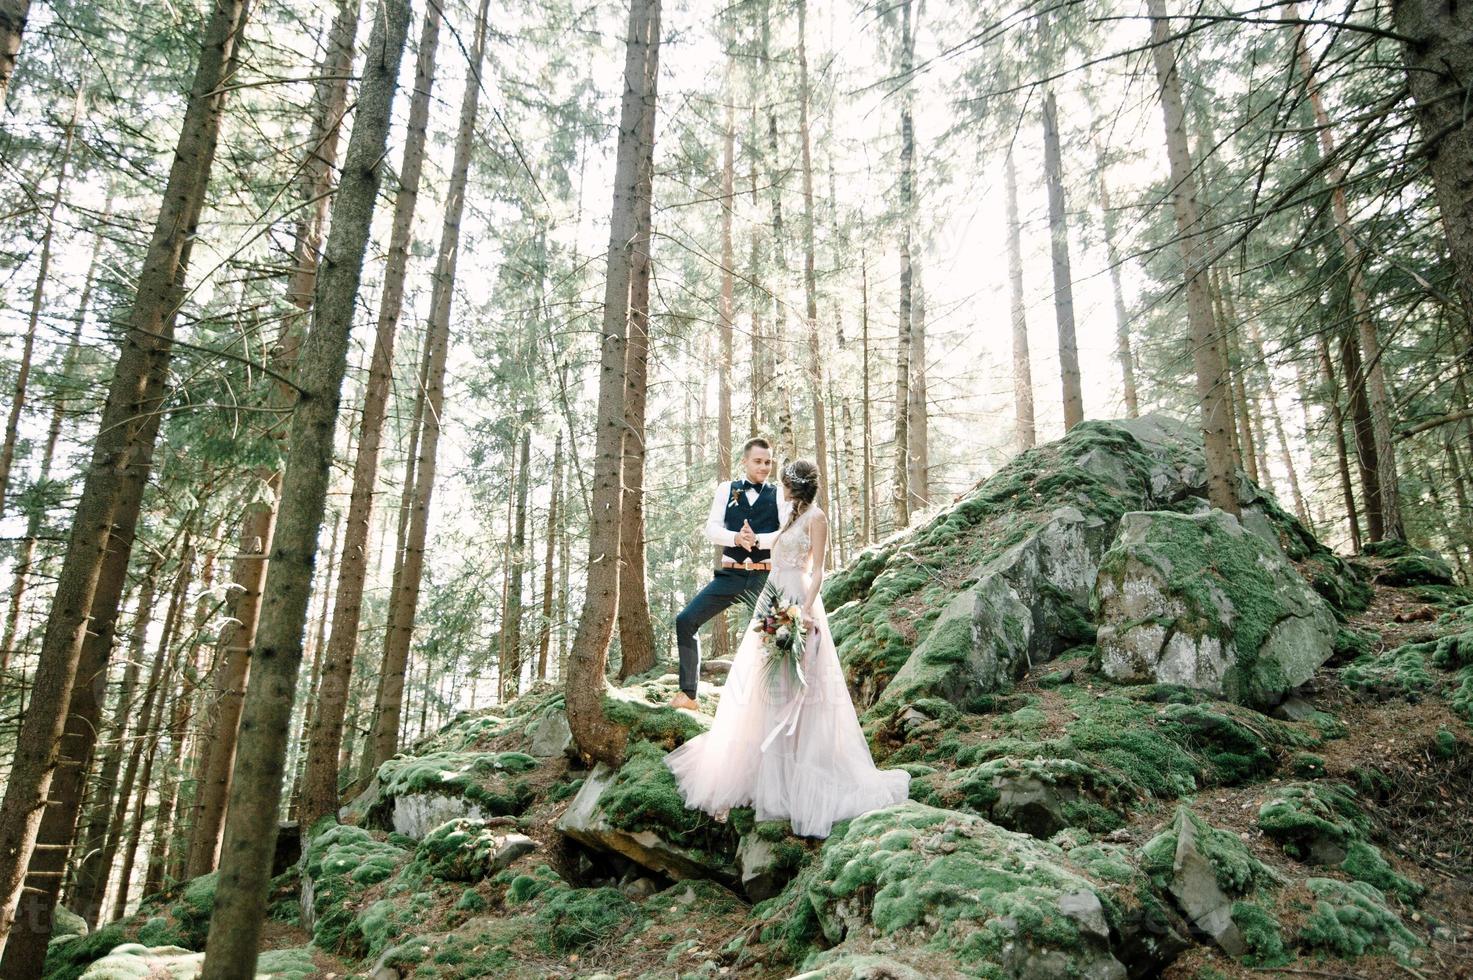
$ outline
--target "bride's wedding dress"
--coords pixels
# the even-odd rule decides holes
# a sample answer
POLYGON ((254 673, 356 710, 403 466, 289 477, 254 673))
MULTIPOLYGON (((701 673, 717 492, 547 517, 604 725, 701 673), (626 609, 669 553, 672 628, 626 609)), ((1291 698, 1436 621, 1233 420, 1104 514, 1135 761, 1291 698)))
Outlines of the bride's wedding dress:
MULTIPOLYGON (((813 605, 814 628, 807 633, 802 686, 784 671, 770 677, 764 662, 770 649, 751 628, 744 635, 723 688, 713 724, 708 731, 672 751, 666 759, 687 806, 722 816, 728 809, 751 804, 759 821, 789 819, 795 835, 827 837, 834 822, 907 799, 910 775, 903 770, 876 770, 847 688, 820 596, 813 605)), ((772 550, 769 583, 801 606, 810 581, 811 520, 818 511, 811 507, 778 536, 772 550)))

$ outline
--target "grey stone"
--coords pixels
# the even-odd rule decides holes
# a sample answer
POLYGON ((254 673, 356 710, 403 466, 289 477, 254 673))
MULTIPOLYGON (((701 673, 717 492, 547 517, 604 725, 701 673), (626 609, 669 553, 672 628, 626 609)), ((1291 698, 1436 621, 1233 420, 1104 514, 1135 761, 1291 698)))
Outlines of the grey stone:
POLYGON ((754 831, 743 836, 737 846, 736 859, 740 874, 739 883, 749 900, 756 903, 777 895, 793 877, 794 869, 780 867, 778 861, 779 854, 777 844, 762 837, 754 831))
POLYGON ((1224 892, 1218 884, 1212 864, 1195 845, 1196 830, 1188 810, 1180 808, 1176 820, 1177 846, 1173 864, 1173 877, 1169 890, 1194 927, 1207 935, 1229 956, 1240 957, 1249 950, 1231 915, 1233 898, 1224 892))
POLYGON ((729 658, 715 658, 711 659, 702 659, 700 673, 700 680, 714 682, 719 682, 725 679, 731 668, 733 661, 729 658))
POLYGON ((1307 681, 1332 654, 1337 622, 1328 604, 1306 582, 1276 545, 1246 531, 1234 516, 1216 509, 1189 515, 1166 511, 1132 512, 1122 517, 1118 539, 1101 562, 1093 599, 1100 623, 1097 642, 1103 674, 1121 683, 1168 683, 1197 689, 1265 710, 1307 681))
POLYGON ((418 841, 435 828, 451 820, 462 818, 486 819, 485 815, 479 806, 459 796, 448 796, 436 794, 413 793, 395 797, 392 804, 392 829, 418 841))
POLYGON ((628 897, 637 901, 646 899, 660 890, 659 886, 650 878, 646 876, 640 876, 620 886, 620 890, 628 897))
POLYGON ((538 758, 553 758, 567 753, 572 746, 571 732, 565 711, 561 709, 554 709, 543 714, 533 727, 530 734, 529 754, 538 758))
POLYGON ((1271 713, 1273 717, 1290 721, 1305 721, 1319 712, 1310 702, 1296 695, 1291 695, 1273 709, 1271 713))
POLYGON ((1078 799, 1078 792, 1074 787, 1063 783, 1050 783, 1028 774, 998 775, 992 784, 1000 793, 991 810, 991 818, 1001 825, 1044 839, 1050 837, 1069 824, 1063 812, 1063 804, 1078 799))

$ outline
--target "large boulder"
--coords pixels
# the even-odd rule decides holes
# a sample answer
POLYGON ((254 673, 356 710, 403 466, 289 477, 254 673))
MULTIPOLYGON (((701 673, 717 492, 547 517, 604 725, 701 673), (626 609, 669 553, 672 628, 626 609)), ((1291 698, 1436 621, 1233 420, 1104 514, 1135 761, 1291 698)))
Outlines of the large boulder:
POLYGON ((522 814, 535 798, 525 775, 539 764, 534 757, 519 752, 441 751, 416 756, 398 755, 384 763, 363 793, 339 810, 339 820, 344 823, 395 831, 418 840, 445 822, 459 818, 484 819, 522 814))
MULTIPOLYGON (((824 583, 835 641, 856 701, 875 721, 926 698, 943 698, 962 709, 974 709, 1009 687, 1030 668, 1072 647, 1095 642, 1089 599, 1098 568, 1126 512, 1141 510, 1194 510, 1206 505, 1206 470, 1199 437, 1189 425, 1154 413, 1139 419, 1084 422, 1059 440, 1021 453, 1002 469, 915 528, 903 531, 867 549, 824 583)), ((1268 543, 1276 542, 1320 592, 1347 610, 1364 605, 1368 592, 1351 567, 1320 544, 1304 526, 1239 472, 1236 487, 1245 526, 1268 543)))
POLYGON ((1122 919, 1120 905, 1103 886, 1074 865, 1061 847, 1003 829, 981 818, 908 801, 855 818, 844 833, 827 841, 819 864, 800 877, 788 933, 811 928, 840 954, 889 938, 892 946, 933 950, 948 962, 933 965, 942 972, 927 975, 975 974, 985 965, 988 976, 1125 978, 1128 970, 1112 951, 1122 919))
POLYGON ((1303 683, 1333 654, 1337 626, 1334 613, 1275 545, 1248 531, 1233 515, 1214 509, 1192 514, 1158 511, 1128 513, 1122 518, 1118 539, 1101 562, 1093 600, 1099 622, 1097 646, 1103 674, 1121 683, 1165 683, 1198 689, 1253 707, 1270 708, 1303 683))

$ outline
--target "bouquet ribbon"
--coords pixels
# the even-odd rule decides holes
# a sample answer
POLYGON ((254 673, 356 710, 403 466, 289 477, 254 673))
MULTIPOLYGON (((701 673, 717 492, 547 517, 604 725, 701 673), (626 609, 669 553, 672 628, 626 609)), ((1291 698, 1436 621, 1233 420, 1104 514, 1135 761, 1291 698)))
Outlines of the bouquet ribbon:
MULTIPOLYGON (((779 735, 790 736, 795 732, 801 713, 807 690, 806 673, 800 670, 798 674, 798 688, 785 706, 777 723, 767 735, 760 746, 760 751, 766 751, 770 745, 779 735)), ((815 627, 809 632, 805 646, 804 658, 805 662, 818 640, 818 631, 815 627)))

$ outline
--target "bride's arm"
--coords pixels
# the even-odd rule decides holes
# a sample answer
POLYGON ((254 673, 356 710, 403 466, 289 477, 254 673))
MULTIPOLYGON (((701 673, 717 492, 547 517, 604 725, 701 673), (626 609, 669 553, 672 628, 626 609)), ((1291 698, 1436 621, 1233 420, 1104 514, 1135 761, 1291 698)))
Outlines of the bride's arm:
POLYGON ((828 526, 826 514, 818 510, 811 519, 810 538, 809 565, 811 572, 810 582, 803 606, 803 610, 806 615, 811 615, 823 583, 828 526))

